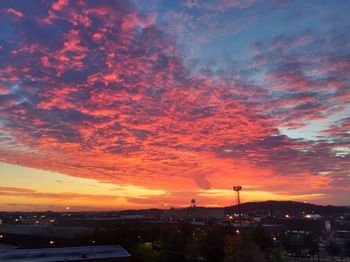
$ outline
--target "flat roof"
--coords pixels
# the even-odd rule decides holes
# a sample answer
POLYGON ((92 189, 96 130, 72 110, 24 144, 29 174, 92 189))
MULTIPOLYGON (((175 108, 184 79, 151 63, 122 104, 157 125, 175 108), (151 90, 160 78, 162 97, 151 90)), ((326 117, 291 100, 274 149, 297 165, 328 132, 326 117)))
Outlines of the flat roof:
POLYGON ((5 244, 0 243, 0 251, 3 252, 3 250, 12 250, 10 249, 14 250, 12 249, 17 249, 17 246, 5 244))
POLYGON ((68 238, 72 238, 75 236, 84 236, 93 233, 94 229, 93 228, 76 226, 65 226, 43 225, 2 225, 0 228, 0 232, 3 233, 13 234, 26 235, 36 236, 51 237, 68 238))
POLYGON ((12 262, 16 261, 31 262, 45 262, 68 261, 78 261, 84 259, 89 259, 116 258, 124 258, 132 256, 124 249, 118 245, 106 245, 102 246, 86 246, 74 247, 54 248, 32 249, 23 249, 3 251, 0 254, 0 262, 12 262))

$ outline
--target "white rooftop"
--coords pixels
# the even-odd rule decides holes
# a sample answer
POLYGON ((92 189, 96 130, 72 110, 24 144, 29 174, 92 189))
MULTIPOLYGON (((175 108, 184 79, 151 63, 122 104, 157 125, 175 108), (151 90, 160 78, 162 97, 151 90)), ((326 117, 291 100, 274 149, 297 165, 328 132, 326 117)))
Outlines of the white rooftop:
POLYGON ((20 261, 25 262, 46 262, 69 261, 78 261, 86 259, 90 261, 94 259, 121 258, 126 258, 132 256, 124 249, 118 245, 108 245, 104 246, 87 246, 75 247, 55 248, 33 249, 25 249, 2 251, 0 254, 0 262, 16 262, 20 261))
POLYGON ((73 226, 74 227, 58 226, 49 225, 51 226, 43 225, 4 225, 0 227, 0 233, 7 233, 24 235, 39 236, 45 236, 49 237, 54 236, 60 238, 72 238, 76 236, 83 236, 87 235, 92 234, 94 229, 92 228, 73 226))

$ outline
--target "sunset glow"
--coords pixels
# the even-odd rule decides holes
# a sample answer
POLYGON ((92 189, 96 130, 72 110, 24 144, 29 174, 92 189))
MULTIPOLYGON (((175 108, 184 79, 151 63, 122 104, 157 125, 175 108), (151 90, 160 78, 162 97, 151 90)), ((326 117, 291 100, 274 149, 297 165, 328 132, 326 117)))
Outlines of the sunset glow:
POLYGON ((192 0, 170 1, 96 1, 43 0, 39 1, 0 1, 0 210, 65 210, 68 205, 71 211, 90 210, 116 210, 134 208, 163 208, 188 206, 193 197, 200 206, 222 206, 235 204, 232 185, 243 185, 242 201, 293 200, 324 204, 349 204, 350 180, 350 26, 348 1, 296 1, 224 0, 206 1, 192 0))

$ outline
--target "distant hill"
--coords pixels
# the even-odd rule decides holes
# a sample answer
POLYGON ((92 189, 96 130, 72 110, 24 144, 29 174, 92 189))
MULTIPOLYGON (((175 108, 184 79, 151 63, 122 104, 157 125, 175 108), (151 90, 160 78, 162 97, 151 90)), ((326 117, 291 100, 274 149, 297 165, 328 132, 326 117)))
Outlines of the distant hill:
MULTIPOLYGON (((307 203, 292 201, 274 201, 270 201, 254 202, 241 203, 241 208, 242 212, 253 212, 290 213, 302 213, 300 212, 311 213, 328 214, 343 213, 350 212, 349 208, 345 206, 335 206, 329 205, 325 206, 307 203)), ((143 210, 130 210, 118 211, 118 215, 143 215, 148 216, 150 215, 157 216, 166 210, 158 209, 145 209, 143 210)), ((236 212, 238 212, 238 206, 229 206, 224 208, 226 214, 236 212)), ((210 207, 209 209, 219 209, 219 207, 210 207)), ((187 209, 185 208, 176 208, 179 209, 187 209)), ((207 208, 205 207, 197 207, 200 208, 207 208)))
MULTIPOLYGON (((253 202, 241 203, 241 209, 243 213, 256 212, 286 213, 293 214, 304 212, 307 213, 316 213, 326 215, 332 215, 338 213, 340 214, 350 212, 350 206, 335 206, 329 205, 325 206, 307 203, 292 201, 271 201, 253 202)), ((91 217, 91 213, 98 217, 112 217, 114 213, 119 216, 142 215, 146 217, 157 217, 169 209, 160 209, 152 208, 149 209, 109 211, 83 212, 71 212, 71 218, 86 217, 91 217)), ((52 211, 44 212, 0 212, 0 218, 8 217, 10 215, 17 216, 25 214, 30 215, 45 214, 51 217, 60 217, 62 212, 50 212, 52 211)), ((198 207, 198 209, 224 209, 225 214, 230 214, 234 212, 238 212, 238 206, 216 207, 198 207)), ((176 210, 187 209, 188 208, 176 208, 176 210)))
MULTIPOLYGON (((241 208, 242 212, 271 212, 299 213, 303 212, 310 213, 315 212, 313 213, 325 214, 344 213, 350 211, 348 207, 344 206, 335 206, 329 205, 325 206, 293 201, 265 201, 261 202, 252 202, 242 203, 241 208)), ((225 207, 225 211, 228 213, 235 212, 239 211, 237 206, 231 206, 229 207, 225 207)))
POLYGON ((136 215, 153 216, 159 216, 162 212, 164 210, 158 209, 142 209, 140 210, 126 210, 118 211, 117 213, 120 215, 136 215))

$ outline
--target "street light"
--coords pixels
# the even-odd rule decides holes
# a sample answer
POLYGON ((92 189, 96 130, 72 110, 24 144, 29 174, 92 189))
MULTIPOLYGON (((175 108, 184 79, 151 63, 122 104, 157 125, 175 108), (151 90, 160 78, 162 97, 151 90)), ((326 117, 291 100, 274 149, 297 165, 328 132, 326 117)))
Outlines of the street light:
POLYGON ((238 207, 239 215, 240 228, 242 229, 242 218, 241 213, 240 198, 240 191, 242 190, 242 186, 233 186, 233 190, 236 192, 237 196, 237 203, 238 207))

